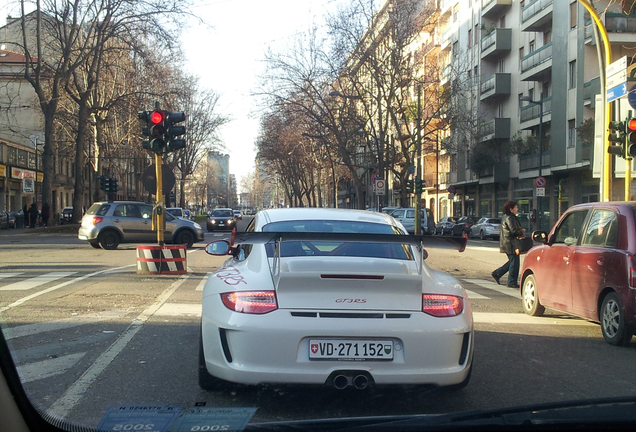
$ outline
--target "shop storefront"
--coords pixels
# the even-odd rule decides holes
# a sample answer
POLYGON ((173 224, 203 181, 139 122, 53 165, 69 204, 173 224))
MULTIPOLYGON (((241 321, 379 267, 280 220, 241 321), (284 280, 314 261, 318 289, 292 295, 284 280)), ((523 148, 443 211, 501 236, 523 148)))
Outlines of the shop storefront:
POLYGON ((519 179, 514 181, 514 191, 513 198, 518 204, 519 210, 517 215, 522 227, 526 229, 526 232, 532 232, 533 228, 532 224, 530 222, 530 212, 534 207, 533 193, 534 193, 534 179, 519 179))

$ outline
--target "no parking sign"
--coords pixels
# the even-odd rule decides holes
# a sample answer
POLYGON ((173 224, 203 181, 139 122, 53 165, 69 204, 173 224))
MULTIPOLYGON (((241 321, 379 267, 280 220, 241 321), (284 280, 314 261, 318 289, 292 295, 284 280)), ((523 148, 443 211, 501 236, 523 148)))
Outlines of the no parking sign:
POLYGON ((535 183, 536 187, 541 188, 545 187, 547 183, 546 179, 545 178, 541 176, 542 177, 538 177, 535 179, 535 183))

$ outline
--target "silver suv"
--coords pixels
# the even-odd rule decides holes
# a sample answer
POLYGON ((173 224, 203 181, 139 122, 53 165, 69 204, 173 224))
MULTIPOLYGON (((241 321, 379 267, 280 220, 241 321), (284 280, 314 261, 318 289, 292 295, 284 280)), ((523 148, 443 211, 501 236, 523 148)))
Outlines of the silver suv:
MULTIPOLYGON (((156 231, 151 230, 152 205, 139 202, 114 201, 94 203, 84 215, 78 234, 78 239, 87 241, 95 248, 101 248, 109 250, 116 249, 120 243, 156 243, 156 231)), ((170 213, 165 213, 166 227, 164 233, 165 243, 184 244, 189 248, 196 242, 204 240, 204 233, 200 225, 194 222, 172 216, 170 213)))
MULTIPOLYGON (((408 233, 414 234, 415 229, 415 208, 397 208, 390 213, 390 215, 403 224, 408 233)), ((432 234, 435 230, 435 225, 432 216, 432 212, 428 209, 422 209, 420 219, 422 231, 425 234, 432 234)))

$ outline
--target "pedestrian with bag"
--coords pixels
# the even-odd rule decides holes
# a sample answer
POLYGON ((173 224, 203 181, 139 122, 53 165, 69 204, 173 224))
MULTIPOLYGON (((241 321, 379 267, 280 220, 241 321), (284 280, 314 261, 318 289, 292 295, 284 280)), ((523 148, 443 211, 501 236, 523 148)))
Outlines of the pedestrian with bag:
POLYGON ((518 277, 520 266, 520 250, 513 245, 514 240, 524 236, 526 230, 522 227, 516 215, 518 212, 518 202, 511 200, 504 203, 503 210, 504 215, 502 218, 500 226, 500 252, 506 254, 509 261, 491 273, 492 276, 499 285, 501 277, 508 273, 508 277, 507 286, 513 288, 519 288, 518 281, 518 277))

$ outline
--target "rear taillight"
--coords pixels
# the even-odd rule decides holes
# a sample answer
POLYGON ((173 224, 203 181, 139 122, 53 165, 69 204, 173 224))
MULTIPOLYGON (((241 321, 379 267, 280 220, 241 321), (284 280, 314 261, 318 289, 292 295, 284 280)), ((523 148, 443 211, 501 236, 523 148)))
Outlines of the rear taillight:
POLYGON ((636 289, 636 258, 633 256, 629 256, 628 261, 628 270, 629 284, 630 288, 635 289, 636 289))
POLYGON ((440 317, 449 317, 459 315, 463 310, 463 298, 458 296, 435 294, 422 294, 422 311, 433 316, 440 317))
POLYGON ((103 221, 103 217, 97 217, 93 216, 89 221, 90 224, 92 225, 96 225, 102 222, 103 221))
POLYGON ((223 304, 229 309, 238 312, 252 314, 264 314, 278 309, 275 291, 250 291, 248 292, 234 292, 222 293, 221 296, 223 304))

